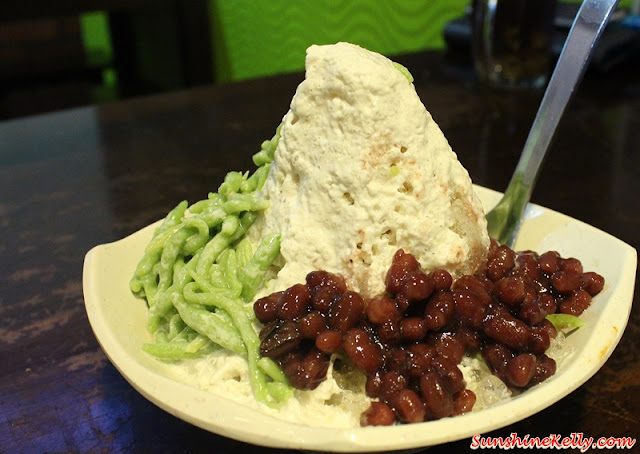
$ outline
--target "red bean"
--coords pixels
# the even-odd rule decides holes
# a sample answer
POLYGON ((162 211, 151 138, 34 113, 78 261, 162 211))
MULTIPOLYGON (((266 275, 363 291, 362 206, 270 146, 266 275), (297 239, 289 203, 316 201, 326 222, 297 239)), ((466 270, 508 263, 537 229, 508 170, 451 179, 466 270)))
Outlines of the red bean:
POLYGON ((286 322, 276 325, 271 332, 260 344, 260 355, 273 358, 281 356, 296 349, 300 343, 302 339, 297 326, 296 322, 286 322))
POLYGON ((409 377, 419 377, 429 370, 432 360, 437 354, 436 349, 432 346, 422 343, 417 343, 408 347, 407 352, 407 361, 406 372, 409 377))
POLYGON ((310 299, 310 293, 308 287, 303 284, 296 284, 285 291, 282 297, 282 303, 278 310, 278 316, 283 320, 291 321, 300 318, 306 313, 310 299))
POLYGON ((375 324, 381 324, 387 321, 399 321, 402 315, 395 303, 392 299, 385 295, 379 295, 370 300, 366 307, 366 316, 369 321, 375 324))
POLYGON ((544 354, 538 358, 536 365, 534 374, 529 384, 531 386, 541 382, 545 380, 555 374, 556 370, 556 361, 544 354))
POLYGON ((583 273, 583 267, 581 263, 578 259, 574 258, 563 258, 565 259, 560 259, 559 264, 561 270, 572 274, 577 274, 579 275, 583 273))
POLYGON ((516 356, 508 361, 506 371, 505 373, 507 378, 512 385, 518 387, 525 387, 535 374, 537 361, 535 355, 525 353, 516 356))
POLYGON ((536 354, 543 354, 549 348, 550 344, 550 338, 548 332, 543 328, 535 328, 535 327, 531 329, 531 336, 529 344, 529 350, 536 354))
POLYGON ((465 324, 476 329, 481 327, 487 311, 487 307, 479 300, 475 293, 468 290, 453 291, 453 297, 455 305, 455 312, 459 319, 465 324))
POLYGON ((403 347, 396 348, 391 348, 386 350, 384 356, 384 367, 388 370, 393 370, 397 371, 401 373, 405 373, 408 369, 409 365, 409 352, 403 347))
POLYGON ((342 335, 339 331, 333 330, 327 330, 322 332, 316 337, 315 342, 316 348, 324 353, 331 354, 336 353, 342 347, 342 343, 343 339, 342 335))
POLYGON ((594 296, 601 292, 604 286, 604 278, 600 275, 594 272, 586 272, 580 275, 580 287, 586 291, 592 296, 594 296))
POLYGON ((300 362, 295 374, 291 377, 287 377, 290 379, 292 385, 298 389, 305 389, 310 390, 314 389, 325 379, 329 364, 329 357, 321 352, 314 349, 312 349, 300 362))
POLYGON ((500 373, 506 369, 508 361, 514 356, 507 347, 498 343, 494 343, 492 344, 487 344, 482 350, 482 355, 485 360, 492 369, 494 371, 500 373))
POLYGON ((389 293, 394 294, 399 293, 402 287, 402 285, 408 273, 416 270, 419 268, 419 264, 413 255, 405 253, 401 248, 394 255, 391 265, 385 277, 385 283, 386 289, 389 293))
POLYGON ((451 275, 447 270, 441 269, 435 269, 430 275, 431 278, 434 284, 434 288, 436 291, 449 290, 453 282, 453 279, 451 275))
POLYGON ((314 311, 309 313, 300 319, 299 324, 299 329, 301 334, 304 338, 311 339, 315 339, 320 333, 326 329, 326 321, 324 317, 319 311, 314 311))
POLYGON ((312 298, 311 302, 313 309, 317 310, 323 314, 328 315, 328 314, 333 303, 342 293, 332 287, 320 287, 316 291, 312 292, 312 298))
POLYGON ((376 333, 379 338, 381 342, 388 344, 394 344, 400 341, 400 331, 399 324, 391 321, 387 321, 380 325, 376 329, 376 333))
POLYGON ((402 390, 403 389, 407 388, 407 380, 405 376, 396 371, 385 372, 381 377, 380 392, 380 396, 383 400, 388 401, 392 395, 402 390))
POLYGON ((424 320, 418 317, 409 317, 402 319, 399 325, 400 331, 400 337, 403 341, 411 343, 412 342, 417 342, 423 339, 427 332, 427 327, 424 320))
POLYGON ((467 350, 479 350, 481 346, 481 338, 479 333, 475 330, 463 325, 459 325, 455 330, 459 339, 463 342, 464 345, 467 350))
POLYGON ((382 355, 380 349, 371 340, 366 332, 360 328, 352 328, 344 335, 343 347, 347 355, 358 369, 368 374, 374 373, 383 364, 382 355))
POLYGON ((536 325, 542 321, 546 317, 547 313, 540 305, 538 301, 533 301, 528 303, 524 303, 519 307, 518 312, 518 318, 530 326, 536 325))
POLYGON ((455 306, 452 292, 443 290, 435 292, 429 299, 425 308, 424 315, 426 327, 430 330, 438 330, 446 326, 451 320, 452 322, 455 312, 455 306))
POLYGON ((484 282, 479 279, 480 278, 474 276, 466 275, 457 280, 452 286, 453 290, 460 291, 467 291, 473 293, 481 304, 486 305, 490 303, 492 299, 488 292, 484 282))
POLYGON ((554 339, 557 335, 557 331, 554 325, 549 320, 545 319, 540 324, 535 327, 538 329, 543 330, 546 332, 550 339, 554 339))
POLYGON ((381 386, 382 382, 380 370, 375 373, 367 376, 365 385, 365 389, 366 395, 372 398, 376 398, 380 397, 381 386))
POLYGON ((282 304, 281 299, 283 292, 277 292, 259 299, 255 302, 253 307, 256 317, 261 323, 265 324, 275 320, 278 315, 278 310, 281 304, 282 304))
POLYGON ((437 356, 432 361, 432 367, 447 383, 451 392, 457 392, 464 388, 465 385, 463 375, 455 362, 445 357, 437 356))
POLYGON ((306 279, 306 283, 313 295, 322 288, 328 287, 337 291, 337 293, 344 293, 347 289, 345 281, 342 276, 321 270, 313 271, 307 274, 306 279))
POLYGON ((512 316, 506 314, 502 317, 493 317, 487 320, 484 324, 484 331, 486 335, 504 344, 509 347, 516 349, 522 349, 529 343, 530 335, 530 329, 524 322, 512 316))
POLYGON ((557 303, 554 297, 547 293, 542 293, 538 299, 538 303, 546 315, 552 314, 556 312, 557 307, 557 303))
POLYGON ((264 325, 260 332, 260 354, 276 359, 293 386, 299 389, 313 389, 326 377, 330 356, 342 349, 354 366, 367 375, 365 389, 368 396, 379 400, 360 416, 362 425, 387 425, 396 422, 415 422, 469 412, 475 403, 475 394, 465 388, 464 377, 457 365, 466 351, 479 350, 496 376, 512 386, 529 387, 555 374, 556 362, 544 354, 557 331, 544 316, 555 312, 579 314, 589 306, 592 296, 603 290, 604 278, 594 272, 583 272, 581 263, 574 258, 564 259, 554 252, 539 255, 533 251, 516 252, 492 240, 485 274, 462 277, 455 282, 446 270, 437 270, 425 275, 415 257, 399 249, 384 280, 388 293, 373 298, 365 305, 360 295, 347 290, 343 277, 324 271, 309 272, 306 282, 256 301, 253 306, 257 318, 264 325), (423 382, 438 381, 435 387, 423 382))
POLYGON ((340 296, 333 304, 330 310, 329 319, 330 325, 335 328, 344 333, 356 325, 362 316, 364 309, 364 301, 358 293, 351 291, 347 291, 340 296))
POLYGON ((497 247, 494 253, 489 256, 486 272, 488 278, 495 282, 505 276, 508 272, 512 270, 515 264, 515 252, 505 245, 497 247))
POLYGON ((460 415, 471 411, 476 401, 476 396, 474 392, 468 389, 465 389, 458 392, 453 395, 453 411, 452 416, 460 415))
POLYGON ((452 415, 454 409, 453 398, 443 378, 438 374, 434 372, 428 372, 420 378, 420 390, 426 406, 432 415, 437 419, 446 417, 452 415))
POLYGON ((439 355, 449 359, 458 365, 462 359, 465 352, 465 346, 462 340, 455 335, 446 332, 437 334, 433 337, 434 341, 433 344, 439 355))
POLYGON ((548 275, 552 275, 554 273, 559 270, 559 261, 560 255, 555 251, 548 251, 539 256, 539 264, 541 271, 548 275))
POLYGON ((575 290, 570 296, 561 303, 560 302, 559 311, 560 313, 573 315, 578 316, 582 314, 589 306, 591 302, 591 297, 587 291, 583 290, 575 290))
POLYGON ((525 296, 525 286, 523 281, 516 277, 504 277, 496 282, 494 289, 494 293, 501 302, 508 305, 516 305, 522 302, 525 296))
POLYGON ((539 266, 538 261, 538 257, 536 253, 528 251, 517 254, 516 263, 517 275, 525 276, 532 280, 537 280, 542 276, 542 272, 539 266))
POLYGON ((406 423, 412 423, 423 422, 425 419, 425 405, 418 395, 413 391, 409 389, 403 389, 391 397, 389 402, 400 420, 406 423))
POLYGON ((416 270, 409 273, 403 281, 400 292, 408 301, 410 303, 423 300, 430 296, 434 289, 434 285, 430 277, 420 270, 416 270))
POLYGON ((383 426, 392 425, 395 421, 395 414, 389 406, 383 402, 373 401, 365 412, 363 412, 360 418, 360 422, 361 426, 383 426))
POLYGON ((575 290, 579 289, 580 283, 580 275, 574 273, 570 273, 566 271, 561 270, 554 273, 551 278, 552 284, 556 291, 562 294, 568 294, 575 290))

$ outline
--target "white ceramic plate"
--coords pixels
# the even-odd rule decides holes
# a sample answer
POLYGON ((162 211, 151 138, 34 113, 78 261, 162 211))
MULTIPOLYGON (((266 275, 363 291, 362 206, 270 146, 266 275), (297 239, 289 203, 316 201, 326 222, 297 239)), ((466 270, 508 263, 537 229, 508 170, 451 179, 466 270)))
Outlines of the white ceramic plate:
MULTIPOLYGON (((490 408, 457 417, 419 424, 345 429, 315 428, 281 421, 234 402, 169 378, 163 364, 143 352, 140 345, 150 340, 145 328, 147 313, 146 305, 129 292, 128 282, 155 227, 149 226, 120 241, 95 247, 87 253, 84 265, 83 284, 86 310, 95 335, 113 364, 138 391, 156 405, 177 417, 209 431, 245 442, 272 447, 343 452, 382 451, 418 448, 461 439, 503 427, 525 418, 553 404, 577 388, 598 371, 615 348, 627 323, 632 302, 637 258, 635 249, 606 233, 554 211, 535 205, 530 205, 516 246, 517 250, 531 249, 537 251, 558 250, 562 256, 579 258, 586 269, 601 273, 606 279, 605 287, 582 317, 585 322, 585 326, 567 338, 575 350, 573 358, 544 383, 514 398, 490 408)), ((499 193, 480 187, 475 187, 486 209, 492 207, 500 197, 499 193)))

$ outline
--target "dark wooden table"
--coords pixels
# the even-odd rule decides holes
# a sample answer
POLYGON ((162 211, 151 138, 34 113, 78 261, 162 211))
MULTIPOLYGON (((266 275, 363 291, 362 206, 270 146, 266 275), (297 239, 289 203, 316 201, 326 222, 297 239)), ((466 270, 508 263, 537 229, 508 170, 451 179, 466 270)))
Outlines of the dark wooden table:
MULTIPOLYGON (((81 279, 84 254, 95 245, 119 239, 160 218, 181 199, 198 200, 217 187, 227 171, 251 168, 251 157, 263 139, 271 137, 303 75, 297 74, 230 85, 204 88, 0 123, 0 408, 0 452, 274 452, 214 435, 174 418, 147 401, 127 383, 105 357, 92 332, 84 308, 81 279)), ((640 82, 637 70, 607 75, 589 74, 561 123, 559 132, 532 200, 592 224, 637 247, 640 243, 640 82)), ((500 190, 506 186, 540 100, 540 93, 499 93, 481 90, 473 85, 469 68, 432 53, 400 58, 412 70, 420 95, 476 183, 500 190)), ((506 436, 513 432, 541 436, 581 432, 588 436, 638 436, 640 429, 640 313, 637 296, 630 321, 620 344, 604 367, 587 383, 551 407, 523 421, 490 434, 506 436)), ((469 448, 469 439, 431 449, 432 453, 469 448)))

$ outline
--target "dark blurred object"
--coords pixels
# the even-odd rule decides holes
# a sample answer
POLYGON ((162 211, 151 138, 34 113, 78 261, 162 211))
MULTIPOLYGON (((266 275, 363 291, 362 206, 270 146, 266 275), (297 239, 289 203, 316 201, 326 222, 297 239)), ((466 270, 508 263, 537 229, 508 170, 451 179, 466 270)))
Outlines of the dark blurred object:
POLYGON ((0 120, 66 108, 184 88, 211 82, 213 71, 207 0, 191 0, 187 2, 178 0, 59 0, 55 2, 33 1, 7 2, 0 7, 0 120), (107 15, 109 32, 113 50, 112 58, 95 60, 86 55, 80 23, 80 14, 101 10, 107 15), (105 80, 105 71, 109 71, 115 80, 110 85, 105 80))
MULTIPOLYGON (((627 10, 619 9, 612 16, 610 22, 596 45, 590 63, 589 70, 605 73, 626 65, 637 64, 637 59, 640 55, 640 30, 636 27, 628 26, 627 10)), ((450 51, 471 57, 471 45, 472 25, 470 11, 469 9, 464 16, 449 22, 444 28, 444 39, 450 51)), ((558 58, 563 46, 580 4, 559 2, 556 9, 552 42, 552 55, 554 60, 558 58)))
POLYGON ((556 4, 556 0, 473 0, 472 5, 472 52, 475 72, 480 82, 493 87, 516 88, 540 88, 546 85, 551 69, 551 44, 556 4))

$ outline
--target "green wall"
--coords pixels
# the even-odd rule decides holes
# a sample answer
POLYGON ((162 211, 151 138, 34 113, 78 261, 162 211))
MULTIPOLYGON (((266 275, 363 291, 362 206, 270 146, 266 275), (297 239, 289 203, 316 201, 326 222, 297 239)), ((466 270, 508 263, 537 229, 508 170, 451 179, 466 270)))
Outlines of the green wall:
POLYGON ((391 55, 426 49, 444 47, 442 32, 445 24, 451 19, 462 15, 470 0, 420 0, 388 1, 358 0, 303 0, 299 1, 275 0, 210 0, 210 8, 214 54, 214 71, 219 81, 236 80, 301 70, 304 66, 305 49, 312 44, 323 44, 348 41, 387 55, 391 55))

